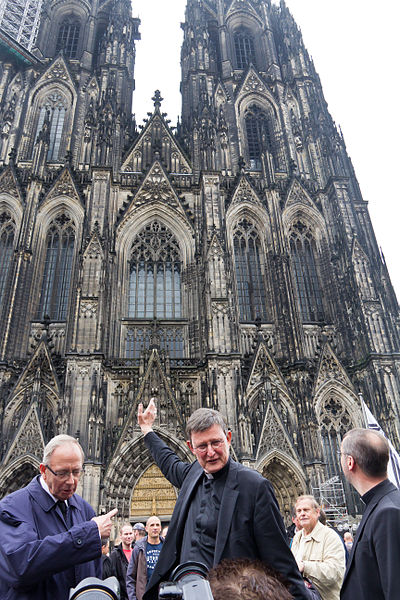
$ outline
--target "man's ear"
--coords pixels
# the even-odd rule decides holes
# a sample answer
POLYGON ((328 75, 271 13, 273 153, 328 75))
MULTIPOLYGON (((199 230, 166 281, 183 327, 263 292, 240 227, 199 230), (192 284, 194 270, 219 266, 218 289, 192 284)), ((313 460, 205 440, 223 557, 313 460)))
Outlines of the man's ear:
POLYGON ((232 436, 232 432, 229 430, 226 435, 226 439, 227 439, 229 445, 231 442, 232 436))
POLYGON ((347 467, 349 471, 354 471, 354 469, 356 465, 354 458, 350 455, 346 455, 346 457, 347 467))
POLYGON ((191 444, 191 441, 189 440, 187 440, 186 443, 188 447, 193 454, 195 454, 195 453, 191 444))
POLYGON ((42 476, 44 476, 45 475, 46 467, 42 462, 39 466, 39 469, 42 476))

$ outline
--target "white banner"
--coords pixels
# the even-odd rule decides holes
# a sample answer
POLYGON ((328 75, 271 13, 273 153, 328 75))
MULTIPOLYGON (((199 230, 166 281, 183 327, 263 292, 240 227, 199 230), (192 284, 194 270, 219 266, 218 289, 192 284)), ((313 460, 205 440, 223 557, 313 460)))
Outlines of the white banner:
MULTIPOLYGON (((400 489, 400 459, 399 455, 393 446, 390 440, 388 440, 390 452, 389 458, 388 469, 388 477, 390 481, 400 489)), ((365 417, 366 423, 367 428, 378 432, 387 437, 367 406, 362 398, 360 398, 361 400, 363 412, 365 417)))

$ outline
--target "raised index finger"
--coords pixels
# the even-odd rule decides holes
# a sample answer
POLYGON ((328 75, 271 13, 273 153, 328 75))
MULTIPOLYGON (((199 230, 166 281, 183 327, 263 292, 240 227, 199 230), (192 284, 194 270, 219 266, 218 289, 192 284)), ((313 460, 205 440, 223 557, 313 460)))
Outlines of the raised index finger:
POLYGON ((112 509, 109 513, 108 512, 106 516, 110 518, 112 518, 117 514, 118 510, 119 509, 116 508, 112 509))

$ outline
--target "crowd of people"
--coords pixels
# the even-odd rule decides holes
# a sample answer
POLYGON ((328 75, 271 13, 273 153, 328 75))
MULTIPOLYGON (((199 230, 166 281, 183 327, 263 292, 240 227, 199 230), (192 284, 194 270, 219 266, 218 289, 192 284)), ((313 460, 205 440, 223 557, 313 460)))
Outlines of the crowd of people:
POLYGON ((364 429, 353 429, 343 437, 340 452, 340 463, 345 477, 361 496, 365 510, 354 539, 349 532, 343 538, 324 522, 323 512, 313 496, 303 495, 298 498, 293 510, 293 525, 290 532, 286 531, 271 484, 257 472, 234 461, 230 455, 231 433, 220 413, 211 409, 197 409, 187 421, 187 444, 196 459, 193 463, 183 463, 153 430, 157 409, 152 399, 146 409, 139 405, 138 420, 148 450, 164 475, 180 492, 167 531, 163 531, 159 516, 151 515, 145 523, 123 523, 119 530, 119 541, 110 552, 109 539, 117 509, 96 517, 91 506, 76 493, 84 462, 83 450, 77 440, 67 435, 56 436, 46 446, 39 473, 29 485, 6 496, 0 503, 0 599, 5 600, 67 600, 71 589, 86 577, 107 578, 113 576, 119 581, 121 600, 156 600, 160 582, 167 581, 176 566, 195 561, 204 565, 214 599, 249 600, 265 599, 380 600, 394 600, 399 597, 400 575, 397 566, 400 556, 400 492, 387 478, 389 448, 386 439, 377 432, 364 429))

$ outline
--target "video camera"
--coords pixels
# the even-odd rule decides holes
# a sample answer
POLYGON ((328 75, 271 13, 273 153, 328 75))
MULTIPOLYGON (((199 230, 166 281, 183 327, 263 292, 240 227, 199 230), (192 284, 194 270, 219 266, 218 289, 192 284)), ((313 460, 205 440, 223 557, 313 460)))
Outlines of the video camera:
POLYGON ((171 577, 171 581, 160 583, 158 599, 181 600, 214 600, 209 583, 206 579, 208 570, 204 564, 192 561, 189 561, 177 566, 172 573, 171 577))
POLYGON ((88 577, 83 580, 74 588, 70 590, 69 600, 120 600, 120 588, 119 583, 116 577, 112 576, 103 581, 95 577, 88 577))

